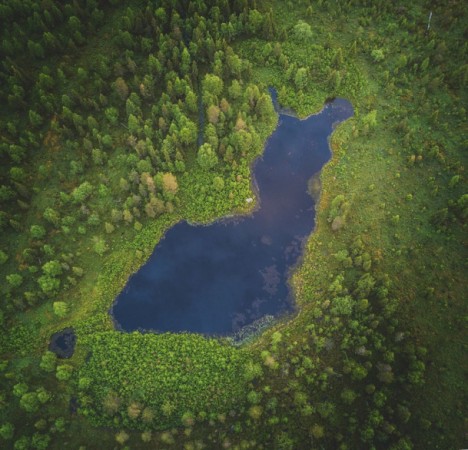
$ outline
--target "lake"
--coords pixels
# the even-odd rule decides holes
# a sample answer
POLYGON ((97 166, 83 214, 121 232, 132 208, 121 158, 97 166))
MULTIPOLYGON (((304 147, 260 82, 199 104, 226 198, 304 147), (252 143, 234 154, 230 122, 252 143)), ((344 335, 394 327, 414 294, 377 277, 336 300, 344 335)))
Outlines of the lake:
MULTIPOLYGON (((223 336, 230 335, 265 316, 277 316, 294 311, 294 302, 288 281, 291 271, 299 261, 305 241, 314 228, 315 203, 308 191, 308 180, 321 169, 331 156, 328 139, 336 124, 352 116, 352 105, 344 99, 336 99, 326 104, 321 113, 302 120, 279 110, 279 124, 267 142, 263 155, 256 160, 253 171, 258 191, 258 208, 249 216, 225 219, 206 226, 199 226, 181 222, 169 229, 162 240, 158 243, 148 261, 132 276, 113 304, 111 311, 116 327, 124 331, 189 332, 223 336)), ((274 104, 277 96, 272 92, 274 104)))

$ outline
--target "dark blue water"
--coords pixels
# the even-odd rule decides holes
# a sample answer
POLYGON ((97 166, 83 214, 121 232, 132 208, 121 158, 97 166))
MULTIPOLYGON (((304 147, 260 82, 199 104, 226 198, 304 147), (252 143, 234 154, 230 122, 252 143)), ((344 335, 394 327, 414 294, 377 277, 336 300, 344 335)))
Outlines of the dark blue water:
POLYGON ((330 159, 328 140, 335 124, 350 117, 353 111, 350 103, 342 98, 327 104, 321 113, 304 120, 280 113, 279 125, 268 141, 263 156, 255 162, 254 171, 260 200, 258 209, 250 216, 230 219, 207 226, 196 226, 182 222, 169 229, 145 265, 130 278, 126 286, 114 303, 112 313, 117 326, 126 331, 141 329, 147 330, 179 332, 183 331, 221 335, 228 335, 266 315, 276 316, 293 310, 294 304, 288 283, 291 268, 296 264, 301 254, 304 241, 314 228, 315 203, 307 191, 308 180, 330 159))
POLYGON ((62 330, 53 334, 50 341, 48 349, 53 352, 60 358, 69 358, 73 355, 76 343, 76 336, 73 328, 66 328, 62 330))

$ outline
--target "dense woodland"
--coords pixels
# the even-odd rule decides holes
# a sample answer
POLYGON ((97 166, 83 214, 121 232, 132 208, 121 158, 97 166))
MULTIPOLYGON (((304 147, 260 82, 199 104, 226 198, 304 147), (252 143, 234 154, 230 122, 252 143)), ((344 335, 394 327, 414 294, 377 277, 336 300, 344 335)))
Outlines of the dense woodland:
POLYGON ((466 412, 466 233, 468 198, 465 172, 468 59, 466 7, 462 1, 348 1, 109 0, 3 0, 0 9, 0 447, 16 449, 110 448, 257 449, 353 448, 426 449, 462 448, 467 446, 466 412), (250 168, 278 122, 267 87, 277 88, 280 103, 303 117, 320 110, 327 99, 341 96, 352 101, 356 116, 337 127, 330 141, 334 156, 321 175, 321 194, 315 230, 307 243, 304 259, 292 278, 298 313, 238 342, 189 334, 124 333, 116 331, 107 310, 130 276, 146 260, 167 228, 182 219, 204 224, 226 215, 249 213, 245 198, 253 197, 250 168), (77 349, 71 359, 61 359, 47 349, 51 334, 70 325, 77 333, 77 349))

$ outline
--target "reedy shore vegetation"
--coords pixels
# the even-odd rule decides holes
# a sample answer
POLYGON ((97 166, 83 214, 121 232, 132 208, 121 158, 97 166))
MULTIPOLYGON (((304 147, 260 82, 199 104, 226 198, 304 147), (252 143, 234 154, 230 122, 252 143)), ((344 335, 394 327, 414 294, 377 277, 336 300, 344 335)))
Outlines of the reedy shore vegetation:
POLYGON ((2 26, 0 108, 0 219, 1 325, 0 440, 5 448, 222 448, 437 448, 465 447, 466 364, 465 243, 468 200, 465 177, 467 49, 464 39, 466 15, 462 1, 441 4, 352 1, 229 2, 222 0, 181 2, 167 1, 49 2, 43 7, 35 2, 6 1, 0 8, 2 26), (108 309, 132 272, 144 263, 165 231, 180 219, 206 223, 230 213, 249 213, 245 199, 251 196, 250 165, 277 124, 267 87, 277 87, 280 103, 303 116, 319 111, 327 98, 344 97, 352 101, 356 116, 338 127, 331 139, 333 158, 323 171, 315 230, 307 244, 304 260, 291 278, 299 311, 293 319, 281 321, 240 349, 224 341, 192 335, 122 333, 114 330, 108 309), (46 348, 51 333, 71 325, 78 335, 76 351, 71 360, 57 360, 46 348), (197 145, 200 105, 204 116, 203 147, 197 145), (433 12, 429 31, 426 19, 433 12))

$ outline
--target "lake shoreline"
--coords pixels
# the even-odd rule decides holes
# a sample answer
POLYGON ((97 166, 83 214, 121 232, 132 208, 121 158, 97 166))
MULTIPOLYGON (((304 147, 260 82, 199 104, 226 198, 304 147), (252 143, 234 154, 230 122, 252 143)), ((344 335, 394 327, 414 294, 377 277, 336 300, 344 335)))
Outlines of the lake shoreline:
MULTIPOLYGON (((197 229, 218 225, 237 226, 247 220, 252 219, 261 211, 262 205, 258 176, 259 164, 265 162, 266 151, 269 147, 271 138, 278 139, 275 133, 286 118, 291 118, 297 121, 292 123, 302 124, 314 117, 318 117, 326 111, 328 107, 335 108, 336 113, 331 110, 327 114, 345 114, 346 118, 336 118, 330 124, 331 133, 324 135, 326 146, 326 156, 320 156, 325 159, 316 169, 312 169, 312 176, 317 176, 332 157, 330 138, 334 131, 337 123, 347 120, 353 113, 352 107, 349 103, 338 106, 343 100, 338 99, 334 102, 327 102, 318 113, 311 114, 304 118, 300 118, 288 111, 287 115, 283 114, 284 109, 277 105, 276 91, 270 89, 271 98, 278 116, 275 127, 264 143, 263 150, 250 164, 250 184, 256 200, 247 213, 227 215, 208 222, 199 223, 186 220, 180 220, 173 227, 189 229, 195 233, 197 229)), ((291 281, 294 274, 303 261, 303 255, 307 241, 315 229, 315 222, 310 229, 298 242, 298 255, 294 262, 286 267, 284 272, 287 294, 282 301, 288 306, 283 312, 275 314, 275 319, 268 322, 276 323, 280 320, 293 317, 298 311, 294 287, 291 281)), ((121 332, 138 331, 144 333, 150 333, 179 332, 168 329, 159 329, 159 327, 134 326, 130 329, 120 323, 116 316, 115 308, 121 308, 122 296, 127 296, 131 285, 137 282, 134 278, 136 271, 128 280, 121 292, 115 299, 109 311, 110 316, 115 329, 121 332)), ((208 332, 183 329, 180 332, 194 332, 209 337, 227 338, 236 341, 236 336, 247 336, 241 340, 250 340, 250 334, 259 334, 259 329, 249 322, 236 329, 226 332, 208 332)), ((310 195, 307 186, 310 175, 301 175, 306 177, 306 185, 299 188, 301 192, 306 192, 306 201, 313 206, 313 218, 317 209, 319 200, 310 195)), ((168 230, 167 229, 153 248, 153 252, 149 259, 138 270, 150 270, 145 268, 147 264, 151 264, 155 250, 159 244, 165 242, 168 230)), ((254 323, 261 323, 260 330, 265 330, 263 315, 254 320, 254 323)), ((298 154, 303 154, 304 150, 297 147, 298 154)), ((314 152, 306 154, 310 158, 314 158, 314 152)), ((321 120, 330 120, 323 116, 321 120)), ((281 179, 284 185, 285 180, 281 179)))

